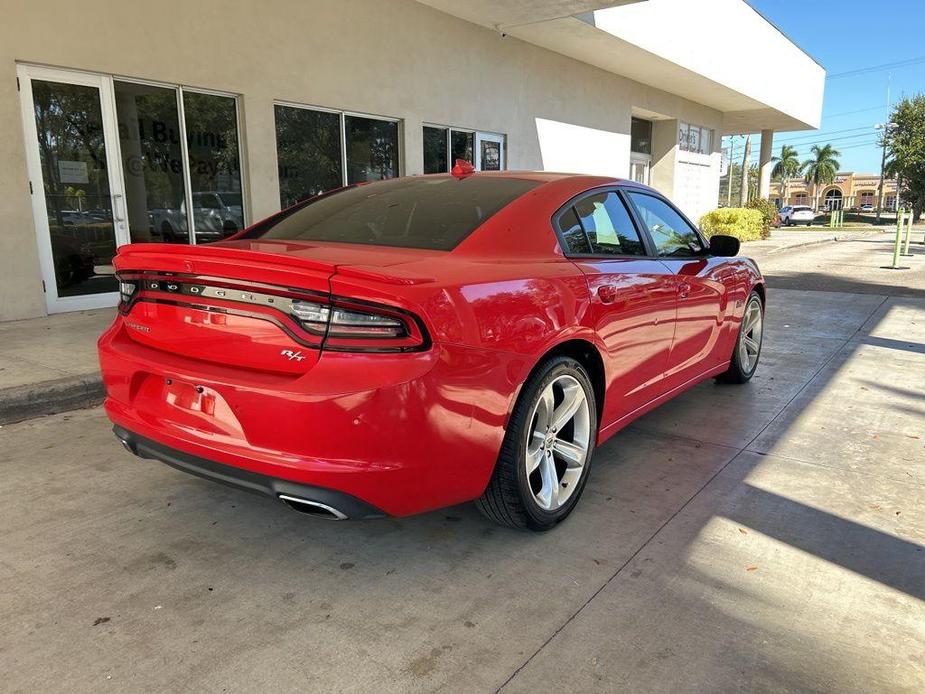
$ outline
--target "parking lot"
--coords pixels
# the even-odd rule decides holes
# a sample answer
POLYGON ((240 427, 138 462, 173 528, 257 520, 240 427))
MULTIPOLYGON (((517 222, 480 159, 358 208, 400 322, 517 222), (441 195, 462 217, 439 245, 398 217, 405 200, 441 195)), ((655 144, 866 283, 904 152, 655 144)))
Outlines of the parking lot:
POLYGON ((0 428, 0 519, 0 654, 6 691, 251 691, 255 690, 394 691, 768 691, 925 691, 925 246, 915 245, 910 271, 889 272, 890 243, 879 237, 784 252, 761 259, 770 284, 764 352, 755 380, 743 387, 703 384, 643 418, 599 448, 584 499, 570 519, 550 534, 526 534, 493 526, 468 505, 410 518, 333 524, 304 517, 271 500, 221 487, 129 455, 118 445, 100 408, 34 419, 0 428))

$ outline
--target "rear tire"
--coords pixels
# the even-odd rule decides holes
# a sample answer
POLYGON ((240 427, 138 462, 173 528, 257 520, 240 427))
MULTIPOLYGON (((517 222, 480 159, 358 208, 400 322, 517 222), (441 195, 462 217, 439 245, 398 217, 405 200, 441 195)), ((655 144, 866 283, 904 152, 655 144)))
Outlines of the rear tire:
POLYGON ((764 308, 760 297, 756 291, 752 291, 746 303, 742 321, 728 370, 716 377, 717 382, 740 384, 748 382, 754 374, 757 368, 763 341, 763 326, 764 308))
POLYGON ((527 380, 514 407, 494 471, 487 487, 475 504, 486 517, 499 524, 519 529, 545 531, 554 527, 570 514, 578 502, 588 478, 597 432, 597 410, 593 388, 585 368, 574 359, 562 356, 553 358, 542 364, 527 380), (566 420, 565 416, 573 408, 577 408, 566 420))

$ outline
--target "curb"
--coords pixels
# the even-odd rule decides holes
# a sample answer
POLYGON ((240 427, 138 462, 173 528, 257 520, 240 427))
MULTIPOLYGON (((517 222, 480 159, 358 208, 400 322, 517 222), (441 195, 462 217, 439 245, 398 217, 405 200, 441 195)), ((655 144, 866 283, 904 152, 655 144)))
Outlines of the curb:
POLYGON ((101 375, 97 373, 81 376, 66 377, 58 379, 8 388, 0 390, 0 425, 15 423, 36 417, 96 406, 102 403, 105 395, 101 375))
POLYGON ((876 234, 881 232, 856 232, 847 234, 841 237, 833 236, 829 238, 812 240, 789 245, 773 249, 768 251, 766 255, 771 255, 796 249, 827 243, 853 240, 876 234))

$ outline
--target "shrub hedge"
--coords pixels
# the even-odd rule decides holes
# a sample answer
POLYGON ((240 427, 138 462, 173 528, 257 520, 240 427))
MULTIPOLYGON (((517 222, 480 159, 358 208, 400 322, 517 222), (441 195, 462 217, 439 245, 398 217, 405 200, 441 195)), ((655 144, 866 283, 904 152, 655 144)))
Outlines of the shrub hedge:
POLYGON ((702 231, 708 238, 716 234, 733 236, 742 241, 758 240, 765 237, 763 233, 764 225, 764 219, 761 211, 755 209, 739 208, 720 208, 703 215, 700 219, 700 227, 702 231))
POLYGON ((778 214, 778 208, 768 198, 754 198, 746 204, 746 208, 757 210, 762 214, 763 219, 762 238, 769 238, 772 225, 778 214))

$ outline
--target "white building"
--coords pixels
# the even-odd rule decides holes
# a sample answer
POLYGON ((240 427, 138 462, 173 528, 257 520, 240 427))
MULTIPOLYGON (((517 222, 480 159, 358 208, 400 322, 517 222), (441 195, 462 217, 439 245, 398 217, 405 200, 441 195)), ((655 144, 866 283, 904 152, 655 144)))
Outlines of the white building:
POLYGON ((817 128, 821 113, 824 70, 743 0, 629 0, 605 2, 574 0, 266 0, 255 4, 168 0, 151 3, 49 0, 6 7, 0 31, 0 124, 0 187, 7 192, 0 203, 0 321, 116 304, 114 280, 106 271, 117 246, 134 241, 208 242, 307 195, 348 182, 445 170, 460 156, 482 168, 543 169, 606 174, 651 182, 695 218, 715 205, 719 182, 721 134, 765 131, 762 161, 770 161, 770 131, 817 128), (779 75, 801 75, 781 90, 779 75))

